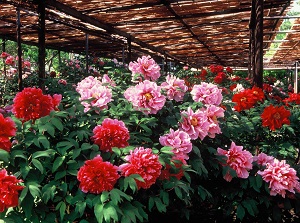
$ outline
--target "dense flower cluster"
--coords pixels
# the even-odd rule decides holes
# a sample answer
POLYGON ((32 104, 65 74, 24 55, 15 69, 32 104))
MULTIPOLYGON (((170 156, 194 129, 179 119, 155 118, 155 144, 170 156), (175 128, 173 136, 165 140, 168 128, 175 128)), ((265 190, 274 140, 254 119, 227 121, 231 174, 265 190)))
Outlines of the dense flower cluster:
POLYGON ((80 99, 82 106, 83 104, 85 108, 84 110, 85 112, 89 111, 92 107, 96 107, 102 110, 103 109, 108 108, 107 104, 112 101, 112 92, 111 90, 108 86, 104 86, 102 82, 97 79, 96 77, 89 76, 87 77, 77 84, 76 90, 80 95, 79 101, 80 99), (91 102, 88 101, 91 100, 91 102))
POLYGON ((115 184, 119 178, 120 176, 118 173, 118 167, 113 165, 109 162, 104 162, 101 156, 99 155, 94 158, 90 160, 85 161, 84 165, 79 169, 78 173, 77 178, 80 183, 79 187, 83 192, 88 193, 88 192, 92 193, 99 194, 104 191, 109 191, 113 189, 115 184))
POLYGON ((41 89, 37 88, 32 88, 28 87, 30 88, 25 88, 15 96, 14 101, 12 112, 13 112, 15 116, 25 122, 29 120, 33 120, 33 121, 42 117, 49 115, 51 111, 56 109, 60 102, 62 96, 60 95, 55 95, 52 97, 49 95, 44 95, 41 89))
POLYGON ((201 102, 205 104, 215 105, 219 105, 221 102, 223 97, 222 94, 222 90, 220 89, 215 85, 211 83, 202 82, 200 85, 194 85, 192 90, 191 93, 192 96, 194 101, 197 102, 201 102))
POLYGON ((270 106, 266 107, 261 115, 262 121, 262 126, 267 127, 274 131, 275 130, 282 127, 283 124, 285 124, 289 125, 290 123, 289 116, 290 118, 291 113, 290 111, 284 108, 284 106, 278 106, 268 105, 270 106))
POLYGON ((128 141, 130 137, 129 134, 128 130, 123 122, 116 119, 113 119, 107 118, 103 120, 102 125, 100 125, 96 126, 93 130, 94 136, 93 134, 92 138, 94 141, 94 143, 98 145, 101 151, 110 152, 111 152, 113 147, 123 148, 124 147, 128 146, 128 141))
POLYGON ((149 56, 141 56, 143 57, 137 59, 137 61, 131 62, 129 64, 129 69, 132 73, 132 81, 134 81, 134 83, 137 79, 139 81, 148 80, 153 81, 157 80, 160 76, 160 66, 149 56))
POLYGON ((165 96, 161 94, 161 87, 160 87, 154 82, 148 81, 150 80, 146 80, 144 81, 139 83, 135 86, 133 86, 127 89, 124 93, 125 98, 130 102, 132 103, 133 107, 137 110, 141 111, 146 114, 156 114, 159 110, 163 108, 164 104, 165 104, 166 98, 165 96))
MULTIPOLYGON (((249 172, 248 171, 252 169, 253 156, 252 155, 249 151, 245 150, 243 150, 243 146, 238 146, 233 142, 232 142, 229 150, 228 151, 220 148, 217 149, 217 154, 222 156, 226 156, 226 164, 222 164, 225 166, 228 166, 234 170, 239 178, 248 178, 249 174, 249 172)), ((232 180, 232 176, 229 171, 225 174, 224 179, 229 182, 232 180)))
POLYGON ((121 171, 123 176, 129 176, 133 174, 138 174, 143 178, 144 182, 142 181, 136 180, 136 182, 138 189, 142 188, 147 189, 151 187, 156 181, 159 176, 160 176, 162 167, 161 162, 160 164, 158 155, 153 154, 151 148, 138 147, 134 149, 136 150, 131 151, 129 155, 125 157, 125 160, 129 163, 125 163, 119 166, 120 171, 121 171))
POLYGON ((19 185, 22 181, 23 180, 18 180, 15 176, 11 175, 8 175, 6 170, 2 169, 1 171, 0 169, 0 212, 4 212, 7 208, 11 207, 15 207, 18 205, 19 191, 23 190, 24 186, 19 185))
POLYGON ((9 152, 11 147, 11 143, 10 138, 11 137, 16 135, 16 126, 13 120, 9 117, 4 117, 0 112, 0 148, 9 152))
POLYGON ((266 169, 257 172, 262 176, 263 180, 269 183, 270 193, 270 195, 274 196, 278 194, 282 196, 283 197, 285 197, 287 191, 292 192, 290 193, 295 193, 295 191, 299 192, 300 190, 299 178, 297 177, 297 173, 295 169, 291 168, 289 164, 287 164, 285 160, 279 161, 278 159, 274 159, 274 161, 266 164, 266 169))

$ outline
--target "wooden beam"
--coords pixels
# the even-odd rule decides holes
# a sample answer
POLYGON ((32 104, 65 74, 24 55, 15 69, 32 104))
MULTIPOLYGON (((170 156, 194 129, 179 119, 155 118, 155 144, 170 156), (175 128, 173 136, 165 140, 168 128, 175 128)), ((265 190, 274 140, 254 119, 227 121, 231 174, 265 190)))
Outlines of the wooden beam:
POLYGON ((89 69, 88 59, 89 49, 89 34, 86 34, 85 45, 85 51, 86 65, 86 73, 88 73, 89 69))
POLYGON ((45 40, 45 1, 40 1, 38 4, 38 9, 37 7, 38 15, 38 55, 39 53, 38 62, 38 70, 39 82, 39 86, 44 92, 45 90, 44 82, 45 78, 45 47, 46 49, 45 40))
MULTIPOLYGON (((5 52, 6 50, 6 39, 4 36, 2 39, 2 52, 5 52)), ((3 69, 4 75, 6 78, 6 67, 5 58, 3 58, 3 69)))
POLYGON ((23 90, 22 70, 22 55, 21 38, 21 27, 20 10, 21 9, 17 8, 16 15, 17 19, 16 20, 17 31, 16 29, 17 35, 17 45, 18 63, 18 90, 21 91, 23 90))

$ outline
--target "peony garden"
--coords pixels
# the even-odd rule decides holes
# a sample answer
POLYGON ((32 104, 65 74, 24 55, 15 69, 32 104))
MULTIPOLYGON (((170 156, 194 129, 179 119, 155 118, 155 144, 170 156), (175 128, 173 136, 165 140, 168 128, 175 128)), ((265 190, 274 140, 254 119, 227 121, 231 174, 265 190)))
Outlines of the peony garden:
POLYGON ((151 56, 145 55, 127 64, 106 58, 92 58, 93 63, 86 74, 80 58, 64 61, 58 72, 52 71, 46 76, 44 92, 38 85, 33 63, 24 60, 24 90, 18 91, 14 71, 18 58, 3 51, 1 55, 9 71, 2 76, 0 126, 0 157, 1 161, 0 182, 0 215, 4 222, 121 222, 165 222, 172 218, 174 222, 195 222, 201 219, 206 222, 297 222, 300 207, 299 198, 300 187, 299 178, 299 113, 300 95, 293 92, 293 88, 287 79, 266 78, 262 89, 252 85, 250 78, 236 75, 232 68, 219 65, 211 65, 195 72, 188 67, 178 67, 166 75, 162 75, 160 66, 151 56))

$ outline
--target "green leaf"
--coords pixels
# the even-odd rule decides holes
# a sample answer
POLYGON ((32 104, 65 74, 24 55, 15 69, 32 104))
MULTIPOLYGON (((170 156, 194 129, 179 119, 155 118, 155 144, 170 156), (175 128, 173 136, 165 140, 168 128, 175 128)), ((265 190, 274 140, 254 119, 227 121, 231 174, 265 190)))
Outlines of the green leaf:
POLYGON ((64 170, 62 171, 58 171, 55 175, 55 180, 61 179, 62 178, 66 176, 66 171, 64 170))
POLYGON ((180 188, 176 187, 175 188, 175 192, 177 196, 179 199, 183 199, 182 192, 180 188))
POLYGON ((115 220, 117 223, 118 219, 118 215, 116 210, 114 206, 113 207, 110 203, 106 203, 104 206, 103 211, 104 218, 106 222, 110 222, 111 219, 115 220))
POLYGON ((38 199, 41 195, 41 192, 39 188, 38 187, 38 186, 31 184, 29 184, 29 190, 31 194, 34 198, 38 197, 38 199))
POLYGON ((71 148, 74 147, 73 143, 72 143, 68 141, 62 141, 58 143, 57 144, 57 148, 59 152, 63 155, 65 155, 66 151, 71 148))
POLYGON ((8 163, 9 161, 10 153, 2 149, 0 149, 0 160, 8 163))
POLYGON ((32 161, 33 165, 41 172, 42 175, 44 173, 44 169, 43 166, 39 160, 33 158, 32 161))
MULTIPOLYGON (((25 155, 25 151, 21 150, 15 150, 11 152, 12 159, 15 159, 17 157, 27 160, 29 158, 25 155)), ((0 153, 0 157, 3 157, 1 155, 0 153)))
POLYGON ((38 138, 39 145, 41 143, 45 149, 51 148, 50 147, 50 143, 48 139, 43 135, 40 135, 38 138))
POLYGON ((59 210, 60 214, 61 222, 63 222, 64 214, 65 216, 66 204, 63 202, 62 202, 60 207, 59 210))
POLYGON ((102 192, 102 193, 100 197, 101 202, 104 203, 109 199, 109 193, 106 191, 102 192))
POLYGON ((79 156, 81 152, 81 148, 78 148, 73 150, 72 158, 75 159, 79 156))
POLYGON ((54 173, 63 163, 65 159, 65 156, 61 157, 57 157, 54 162, 53 165, 52 169, 52 173, 54 173))
POLYGON ((19 199, 20 203, 23 201, 26 196, 28 192, 28 187, 25 187, 20 194, 19 199))
POLYGON ((48 151, 48 150, 44 151, 39 151, 35 152, 32 154, 32 158, 36 158, 34 159, 41 157, 50 157, 50 155, 48 151))
POLYGON ((82 201, 80 201, 76 203, 75 213, 76 212, 78 212, 80 216, 81 218, 84 213, 86 206, 86 202, 82 201))
POLYGON ((97 203, 94 207, 94 213, 98 223, 102 223, 103 221, 104 216, 103 211, 104 205, 102 204, 97 203))
POLYGON ((237 218, 241 220, 242 221, 245 215, 245 210, 241 204, 240 203, 237 207, 237 218))
POLYGON ((57 118, 54 117, 50 119, 51 124, 56 127, 59 131, 62 131, 63 129, 63 125, 61 121, 57 118))

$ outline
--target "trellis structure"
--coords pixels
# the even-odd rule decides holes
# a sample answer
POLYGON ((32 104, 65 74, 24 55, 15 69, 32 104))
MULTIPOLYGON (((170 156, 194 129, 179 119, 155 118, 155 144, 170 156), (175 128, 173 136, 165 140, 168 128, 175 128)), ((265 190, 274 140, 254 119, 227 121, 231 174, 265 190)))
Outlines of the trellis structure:
MULTIPOLYGON (((18 40, 16 33, 18 29, 22 42, 54 49, 86 54, 87 48, 90 54, 111 58, 124 59, 128 62, 144 54, 148 54, 158 59, 183 63, 195 67, 207 66, 211 64, 219 64, 233 67, 247 67, 258 85, 262 84, 260 79, 263 65, 263 54, 270 46, 275 37, 284 17, 293 3, 293 0, 235 0, 213 0, 209 1, 197 0, 117 0, 106 1, 94 0, 47 0, 43 1, 33 0, 0 0, 0 34, 3 39, 18 40), (16 20, 18 10, 20 14, 20 24, 19 29, 16 20)), ((279 60, 293 63, 285 57, 281 57, 279 60)), ((40 49, 41 56, 44 52, 40 49)))

